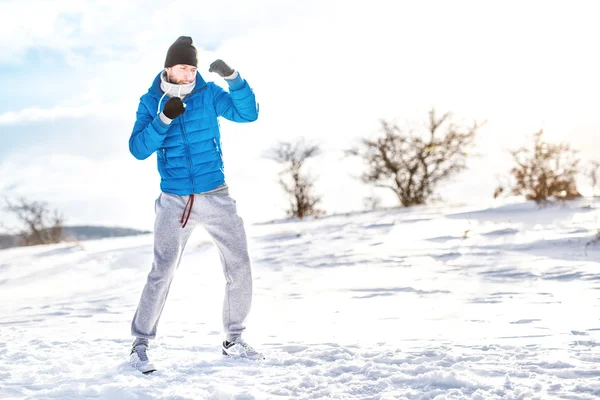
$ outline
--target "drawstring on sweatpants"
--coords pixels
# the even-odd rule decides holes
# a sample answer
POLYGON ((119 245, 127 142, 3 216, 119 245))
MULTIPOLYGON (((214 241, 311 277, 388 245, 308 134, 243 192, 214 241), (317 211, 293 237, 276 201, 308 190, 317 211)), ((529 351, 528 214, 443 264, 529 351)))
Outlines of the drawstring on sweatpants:
POLYGON ((182 215, 180 223, 183 223, 182 228, 185 228, 191 213, 194 201, 194 194, 191 194, 187 202, 182 215), (186 218, 185 214, 189 204, 189 208, 188 213, 186 218), (184 220, 185 217, 185 222, 184 220))

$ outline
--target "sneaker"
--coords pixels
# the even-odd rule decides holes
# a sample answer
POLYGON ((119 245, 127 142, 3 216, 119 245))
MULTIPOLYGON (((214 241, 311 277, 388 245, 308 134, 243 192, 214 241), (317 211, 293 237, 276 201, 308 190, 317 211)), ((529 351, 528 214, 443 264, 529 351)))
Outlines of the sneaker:
POLYGON ((253 359, 253 360, 264 359, 263 355, 255 350, 242 339, 235 339, 233 342, 224 341, 222 345, 222 354, 228 356, 253 359))
POLYGON ((147 350, 148 346, 145 344, 138 344, 132 348, 130 355, 130 360, 131 366, 144 374, 148 374, 157 371, 154 367, 149 361, 147 354, 147 350))

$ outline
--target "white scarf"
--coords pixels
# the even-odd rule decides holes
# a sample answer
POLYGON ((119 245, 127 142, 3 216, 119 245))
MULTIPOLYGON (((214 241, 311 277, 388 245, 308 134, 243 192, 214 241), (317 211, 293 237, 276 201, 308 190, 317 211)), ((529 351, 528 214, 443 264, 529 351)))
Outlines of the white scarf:
POLYGON ((176 96, 182 99, 192 92, 195 86, 195 80, 188 84, 176 84, 167 82, 166 71, 163 71, 160 76, 161 80, 161 89, 164 93, 161 97, 158 104, 157 110, 157 114, 160 114, 160 109, 162 100, 166 96, 172 97, 176 96))
POLYGON ((161 89, 167 96, 172 97, 176 96, 181 98, 183 100, 186 96, 192 92, 195 86, 195 80, 188 84, 177 84, 171 83, 167 81, 167 75, 165 70, 161 74, 161 89))

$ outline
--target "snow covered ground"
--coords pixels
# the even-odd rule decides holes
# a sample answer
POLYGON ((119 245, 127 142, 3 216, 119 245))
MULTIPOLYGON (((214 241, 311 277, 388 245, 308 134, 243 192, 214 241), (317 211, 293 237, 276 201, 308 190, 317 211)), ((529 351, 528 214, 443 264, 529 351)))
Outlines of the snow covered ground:
POLYGON ((585 246, 597 233, 599 211, 589 199, 541 209, 527 202, 480 210, 429 206, 332 216, 303 222, 286 221, 248 226, 256 293, 245 339, 268 356, 265 361, 231 360, 220 355, 221 311, 224 283, 217 250, 201 229, 192 236, 174 281, 150 355, 160 371, 147 377, 128 367, 130 322, 152 261, 152 235, 4 250, 0 252, 0 398, 5 399, 456 399, 596 399, 600 397, 600 245, 585 246))

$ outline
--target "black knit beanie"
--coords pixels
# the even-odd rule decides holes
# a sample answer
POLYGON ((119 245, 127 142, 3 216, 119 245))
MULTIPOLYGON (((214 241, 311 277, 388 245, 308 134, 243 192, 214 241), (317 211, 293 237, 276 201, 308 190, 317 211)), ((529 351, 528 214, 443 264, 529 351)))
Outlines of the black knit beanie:
POLYGON ((197 67, 197 51, 193 44, 192 38, 188 36, 180 36, 169 48, 167 54, 164 67, 171 67, 175 65, 182 64, 189 65, 197 67))

